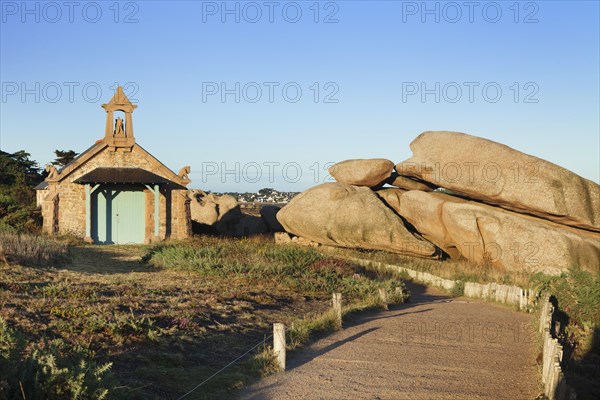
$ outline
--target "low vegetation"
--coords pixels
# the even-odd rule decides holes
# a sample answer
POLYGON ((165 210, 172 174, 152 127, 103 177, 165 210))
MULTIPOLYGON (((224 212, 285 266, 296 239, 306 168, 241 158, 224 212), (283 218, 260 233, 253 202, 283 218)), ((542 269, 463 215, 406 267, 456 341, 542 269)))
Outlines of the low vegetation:
POLYGON ((541 274, 534 275, 531 279, 531 286, 540 291, 542 297, 552 295, 552 300, 558 309, 555 315, 559 327, 555 332, 565 349, 563 360, 565 360, 567 381, 575 388, 579 399, 600 399, 600 272, 595 276, 578 268, 574 268, 558 276, 549 277, 541 274))
POLYGON ((380 287, 390 292, 389 302, 402 302, 407 298, 402 284, 396 277, 366 270, 351 263, 320 254, 313 249, 293 246, 275 246, 271 239, 261 238, 238 240, 199 237, 189 241, 151 246, 76 246, 70 252, 70 260, 49 263, 57 268, 22 265, 11 262, 0 267, 0 399, 70 398, 75 399, 99 398, 124 399, 175 399, 257 344, 257 349, 203 385, 186 398, 195 399, 215 399, 230 398, 232 393, 251 380, 274 371, 274 365, 269 348, 273 322, 284 322, 288 327, 290 350, 301 346, 319 335, 337 328, 329 313, 332 292, 343 292, 346 313, 383 306, 377 295, 380 287))
POLYGON ((313 249, 296 246, 276 246, 269 241, 243 239, 238 241, 209 238, 205 238, 200 243, 194 244, 189 243, 169 245, 159 245, 149 250, 145 257, 146 261, 155 266, 177 270, 192 271, 203 277, 209 277, 224 283, 239 280, 249 281, 258 287, 267 285, 287 288, 311 297, 318 295, 339 292, 343 293, 345 298, 352 302, 366 298, 377 293, 379 287, 384 287, 390 291, 394 290, 393 285, 398 285, 397 280, 378 281, 375 274, 370 274, 348 262, 324 256, 313 249))
POLYGON ((112 364, 108 363, 97 365, 89 355, 77 348, 70 347, 60 340, 46 341, 41 345, 28 346, 26 340, 7 325, 3 318, 0 318, 0 398, 5 399, 58 400, 67 398, 103 400, 107 398, 112 376, 108 373, 112 364))
POLYGON ((395 265, 403 266, 418 271, 427 272, 440 277, 453 280, 476 282, 483 284, 493 282, 508 285, 514 285, 525 287, 529 285, 531 274, 525 271, 519 272, 504 270, 491 265, 491 263, 479 265, 463 260, 439 260, 421 259, 382 251, 336 248, 327 248, 325 254, 346 258, 353 257, 395 265))
POLYGON ((20 151, 11 154, 0 150, 0 228, 5 227, 11 227, 20 231, 31 232, 37 232, 41 223, 41 216, 38 210, 36 210, 34 186, 43 180, 44 176, 40 171, 35 161, 29 159, 30 154, 24 151, 20 151))
POLYGON ((0 260, 4 259, 11 262, 29 266, 40 266, 44 267, 51 266, 58 266, 68 261, 69 257, 69 248, 67 244, 38 235, 23 233, 19 233, 11 227, 0 227, 0 260))
MULTIPOLYGON (((20 232, 39 233, 42 222, 41 214, 36 205, 36 193, 34 187, 45 179, 47 173, 38 164, 35 160, 30 160, 30 155, 24 149, 11 154, 0 150, 0 229, 8 227, 20 232)), ((71 150, 55 150, 56 159, 51 164, 62 168, 76 157, 77 153, 71 150)))

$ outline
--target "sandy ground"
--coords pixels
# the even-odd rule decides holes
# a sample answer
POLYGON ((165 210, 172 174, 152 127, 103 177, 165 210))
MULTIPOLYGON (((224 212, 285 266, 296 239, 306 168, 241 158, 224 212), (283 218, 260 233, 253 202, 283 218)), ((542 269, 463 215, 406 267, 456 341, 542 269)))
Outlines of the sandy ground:
POLYGON ((308 348, 294 354, 288 354, 288 367, 286 372, 273 375, 249 387, 241 393, 238 400, 263 399, 412 399, 432 400, 437 399, 534 399, 539 392, 535 347, 535 335, 531 315, 515 311, 508 307, 462 298, 448 298, 436 289, 410 284, 413 295, 411 302, 390 310, 361 317, 341 331, 317 342, 308 348))

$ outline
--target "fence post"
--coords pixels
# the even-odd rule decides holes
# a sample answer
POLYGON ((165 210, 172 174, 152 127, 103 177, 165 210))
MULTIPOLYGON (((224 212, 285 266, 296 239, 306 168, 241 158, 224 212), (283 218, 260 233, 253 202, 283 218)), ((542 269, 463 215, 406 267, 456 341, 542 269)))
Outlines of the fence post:
POLYGON ((278 366, 281 371, 285 371, 286 367, 286 349, 285 326, 283 323, 273 323, 273 347, 274 353, 276 360, 278 366))
POLYGON ((340 328, 342 327, 342 294, 340 293, 334 293, 332 298, 333 302, 333 310, 335 315, 336 321, 337 326, 340 328))

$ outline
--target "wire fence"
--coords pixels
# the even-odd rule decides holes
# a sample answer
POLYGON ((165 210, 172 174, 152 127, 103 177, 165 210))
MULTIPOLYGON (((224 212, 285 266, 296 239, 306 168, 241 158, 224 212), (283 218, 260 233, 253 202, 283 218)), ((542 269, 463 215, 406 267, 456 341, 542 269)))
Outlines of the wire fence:
POLYGON ((271 339, 273 336, 273 334, 269 334, 268 336, 264 337, 262 341, 261 341, 239 356, 217 371, 190 390, 178 398, 177 400, 180 400, 185 398, 199 388, 224 371, 228 368, 236 363, 260 346, 265 344, 267 340, 271 339))

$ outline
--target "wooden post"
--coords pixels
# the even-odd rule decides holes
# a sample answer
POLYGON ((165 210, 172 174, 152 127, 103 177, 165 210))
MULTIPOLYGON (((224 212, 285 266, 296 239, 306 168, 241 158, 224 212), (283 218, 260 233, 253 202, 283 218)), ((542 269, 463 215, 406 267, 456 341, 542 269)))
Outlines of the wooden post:
POLYGON ((160 219, 159 208, 160 200, 159 191, 159 187, 156 183, 153 188, 154 200, 154 233, 155 239, 158 239, 159 235, 159 229, 160 219))
POLYGON ((273 323, 273 347, 274 353, 276 360, 278 366, 281 371, 285 371, 286 367, 286 349, 285 326, 283 323, 273 323))
POLYGON ((86 208, 85 231, 85 239, 88 243, 92 241, 91 236, 91 187, 88 182, 85 186, 85 202, 86 208))
POLYGON ((387 298, 387 296, 385 288, 379 288, 379 296, 383 306, 386 310, 388 309, 387 298))
POLYGON ((86 212, 85 229, 86 231, 84 240, 89 243, 93 243, 93 240, 91 236, 92 215, 91 202, 91 196, 94 191, 101 185, 97 184, 93 187, 89 184, 85 184, 85 194, 86 212))
POLYGON ((335 315, 336 321, 337 326, 340 328, 342 327, 342 294, 340 293, 334 293, 333 296, 333 310, 335 315))

